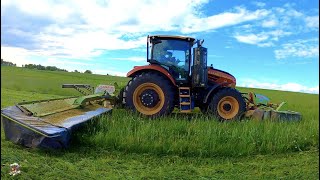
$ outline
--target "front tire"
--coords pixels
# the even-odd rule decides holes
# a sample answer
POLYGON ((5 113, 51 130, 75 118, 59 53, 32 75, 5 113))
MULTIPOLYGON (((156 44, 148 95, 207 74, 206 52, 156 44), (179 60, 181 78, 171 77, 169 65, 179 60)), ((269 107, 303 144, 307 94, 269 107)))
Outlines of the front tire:
POLYGON ((243 115, 246 109, 246 105, 244 100, 240 92, 233 88, 224 88, 220 90, 219 90, 213 97, 209 105, 209 108, 210 112, 214 114, 218 119, 222 121, 239 120, 243 115))
POLYGON ((157 117, 169 114, 173 111, 174 105, 174 91, 171 82, 166 79, 162 76, 156 73, 148 72, 150 73, 143 73, 135 77, 130 81, 126 87, 125 92, 125 106, 132 110, 137 111, 142 114, 151 117, 157 117))

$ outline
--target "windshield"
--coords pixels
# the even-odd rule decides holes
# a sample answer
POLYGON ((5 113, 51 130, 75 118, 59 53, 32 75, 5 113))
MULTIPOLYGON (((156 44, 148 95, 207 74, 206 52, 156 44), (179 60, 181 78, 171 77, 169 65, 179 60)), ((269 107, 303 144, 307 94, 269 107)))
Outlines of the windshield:
POLYGON ((189 71, 189 67, 190 53, 191 43, 187 41, 179 40, 165 40, 161 39, 163 40, 156 40, 153 44, 153 48, 151 53, 151 59, 156 61, 163 65, 170 67, 175 66, 180 72, 181 70, 185 72, 183 76, 187 76, 189 71))

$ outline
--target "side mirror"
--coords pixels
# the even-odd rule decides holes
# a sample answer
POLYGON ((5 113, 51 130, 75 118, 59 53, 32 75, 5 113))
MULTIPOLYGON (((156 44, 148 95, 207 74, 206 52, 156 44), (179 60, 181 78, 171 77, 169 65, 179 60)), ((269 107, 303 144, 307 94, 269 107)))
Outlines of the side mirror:
POLYGON ((203 38, 200 42, 201 47, 204 42, 204 40, 203 38))
POLYGON ((204 42, 204 39, 200 40, 197 40, 196 42, 198 47, 201 47, 204 42))

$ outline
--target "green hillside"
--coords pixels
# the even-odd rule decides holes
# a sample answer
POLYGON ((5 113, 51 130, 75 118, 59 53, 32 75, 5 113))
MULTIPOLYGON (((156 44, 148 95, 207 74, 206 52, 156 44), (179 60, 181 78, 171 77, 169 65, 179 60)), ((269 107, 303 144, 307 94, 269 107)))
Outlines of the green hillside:
POLYGON ((53 94, 57 95, 66 96, 75 95, 76 90, 70 89, 62 89, 61 86, 63 84, 89 84, 95 87, 100 84, 113 84, 115 81, 121 87, 125 86, 129 79, 124 77, 111 76, 103 75, 99 75, 83 73, 68 72, 54 71, 48 71, 15 67, 10 67, 1 67, 1 88, 19 91, 26 91, 45 94, 53 94))

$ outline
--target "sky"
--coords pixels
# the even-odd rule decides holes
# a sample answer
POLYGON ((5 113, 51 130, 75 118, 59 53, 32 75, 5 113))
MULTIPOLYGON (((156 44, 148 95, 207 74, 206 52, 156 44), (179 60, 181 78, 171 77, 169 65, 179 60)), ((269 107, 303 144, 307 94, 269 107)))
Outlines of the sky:
POLYGON ((81 72, 89 70, 96 74, 106 74, 123 76, 135 66, 146 65, 146 43, 148 35, 172 35, 189 36, 199 39, 204 39, 204 47, 208 48, 208 65, 212 64, 214 68, 226 71, 234 75, 237 80, 237 86, 311 93, 319 94, 319 0, 271 0, 267 1, 219 0, 119 0, 67 0, 30 0, 26 1, 16 0, 1 0, 1 58, 21 66, 25 64, 40 64, 46 66, 54 66, 71 71, 77 70, 81 72))

